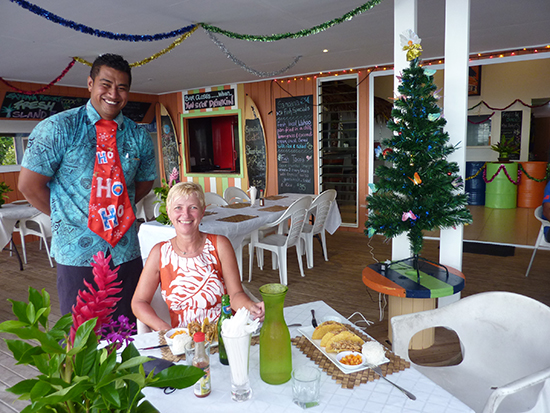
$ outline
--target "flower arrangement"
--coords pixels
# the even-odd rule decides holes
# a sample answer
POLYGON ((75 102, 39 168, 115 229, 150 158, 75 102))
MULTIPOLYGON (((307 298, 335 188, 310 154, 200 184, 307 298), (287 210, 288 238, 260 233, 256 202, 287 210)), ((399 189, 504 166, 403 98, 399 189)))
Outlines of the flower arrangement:
POLYGON ((507 138, 503 135, 501 139, 498 143, 491 145, 491 149, 495 151, 499 154, 499 161, 505 162, 509 161, 509 156, 512 154, 519 154, 520 150, 519 145, 513 137, 507 138))
POLYGON ((165 225, 171 224, 166 210, 166 199, 169 191, 171 187, 175 184, 179 182, 179 177, 178 170, 174 167, 169 177, 168 184, 165 179, 162 179, 162 186, 153 189, 155 194, 159 200, 155 202, 160 203, 159 214, 156 218, 157 221, 165 225))
POLYGON ((71 314, 65 315, 52 327, 47 320, 51 310, 50 296, 44 289, 41 293, 30 287, 28 303, 11 300, 13 312, 18 320, 9 320, 0 324, 0 332, 15 334, 20 340, 5 340, 18 364, 34 365, 40 373, 35 378, 26 379, 7 389, 23 400, 30 400, 31 404, 24 409, 25 413, 50 411, 59 413, 102 412, 127 412, 148 413, 157 411, 145 398, 141 390, 145 387, 170 387, 179 389, 191 386, 204 374, 201 370, 191 366, 174 365, 157 373, 153 371, 147 375, 142 364, 152 359, 141 356, 131 341, 132 325, 128 325, 128 319, 121 315, 117 321, 112 320, 113 305, 120 299, 112 296, 120 289, 115 281, 118 268, 113 271, 109 268, 110 257, 106 258, 100 251, 94 258, 93 271, 97 290, 87 283, 88 292, 81 291, 71 314), (118 356, 117 351, 125 344, 124 350, 118 356))
POLYGON ((2 206, 6 201, 8 199, 7 192, 11 192, 12 190, 9 186, 9 185, 4 182, 0 182, 0 209, 2 206))

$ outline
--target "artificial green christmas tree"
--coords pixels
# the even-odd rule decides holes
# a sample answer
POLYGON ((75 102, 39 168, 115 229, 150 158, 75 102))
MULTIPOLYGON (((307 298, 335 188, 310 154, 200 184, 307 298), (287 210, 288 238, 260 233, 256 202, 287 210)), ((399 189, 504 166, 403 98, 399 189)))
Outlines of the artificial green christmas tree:
POLYGON ((383 165, 377 168, 376 173, 379 178, 373 193, 367 197, 369 213, 365 233, 370 237, 375 234, 383 234, 389 239, 406 232, 410 241, 413 257, 416 264, 423 245, 423 231, 430 231, 439 228, 447 228, 472 223, 471 215, 467 207, 467 196, 461 191, 463 181, 459 174, 459 165, 445 160, 455 149, 449 142, 449 136, 443 129, 446 122, 437 103, 438 99, 433 78, 435 71, 423 68, 420 64, 419 57, 421 53, 420 39, 409 30, 407 37, 401 36, 410 66, 402 71, 398 88, 399 96, 395 101, 388 127, 394 134, 382 143, 387 147, 379 156, 392 163, 390 167, 383 165))

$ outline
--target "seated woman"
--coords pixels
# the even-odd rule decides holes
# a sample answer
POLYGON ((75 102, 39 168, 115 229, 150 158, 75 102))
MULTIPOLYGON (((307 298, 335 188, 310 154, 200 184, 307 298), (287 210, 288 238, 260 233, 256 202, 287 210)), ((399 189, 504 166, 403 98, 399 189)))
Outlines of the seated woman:
POLYGON ((248 309, 252 317, 263 319, 265 311, 264 304, 252 301, 242 288, 235 253, 229 240, 224 236, 203 233, 199 231, 199 226, 205 210, 205 201, 203 189, 200 185, 190 182, 181 182, 171 188, 167 197, 167 213, 176 231, 176 237, 155 245, 151 251, 145 265, 132 300, 132 310, 137 318, 154 330, 162 330, 178 327, 187 327, 190 322, 195 321, 202 323, 206 317, 212 323, 221 315, 221 298, 223 294, 229 294, 231 307, 235 311, 243 307, 248 309), (168 306, 171 319, 171 326, 159 318, 150 303, 160 282, 162 295, 168 306))

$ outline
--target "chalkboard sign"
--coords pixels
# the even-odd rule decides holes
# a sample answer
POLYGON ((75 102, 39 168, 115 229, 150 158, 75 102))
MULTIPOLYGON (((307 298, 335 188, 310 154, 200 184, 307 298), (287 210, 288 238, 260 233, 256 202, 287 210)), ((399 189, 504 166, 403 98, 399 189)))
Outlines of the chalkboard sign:
MULTIPOLYGON (((523 112, 521 111, 505 111, 501 113, 501 131, 500 135, 501 141, 505 137, 509 141, 511 138, 520 148, 521 142, 522 116, 523 112)), ((521 154, 510 154, 509 159, 514 160, 519 160, 521 154)))
POLYGON ((222 90, 198 93, 192 94, 188 94, 184 96, 184 107, 186 111, 189 110, 205 109, 212 108, 234 106, 235 104, 235 96, 234 89, 226 89, 222 90))
POLYGON ((246 99, 245 122, 245 150, 247 170, 249 186, 254 186, 258 190, 262 189, 266 192, 266 173, 267 169, 266 162, 266 152, 264 131, 261 119, 257 108, 251 98, 247 95, 246 99))
POLYGON ((278 185, 279 193, 291 192, 298 193, 314 193, 313 131, 313 95, 276 99, 276 119, 278 174, 278 185))
MULTIPOLYGON (((32 119, 41 120, 60 112, 87 104, 89 98, 60 96, 42 95, 41 94, 29 95, 14 92, 12 93, 6 93, 0 109, 0 117, 19 119, 32 119)), ((126 106, 123 110, 123 114, 135 122, 141 122, 149 109, 151 104, 148 102, 128 102, 126 106)))

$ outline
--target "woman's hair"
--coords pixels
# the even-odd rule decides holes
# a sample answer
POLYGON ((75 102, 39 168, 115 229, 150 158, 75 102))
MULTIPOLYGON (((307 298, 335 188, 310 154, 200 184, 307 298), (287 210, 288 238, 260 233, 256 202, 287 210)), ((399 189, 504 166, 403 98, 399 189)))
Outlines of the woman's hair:
POLYGON ((169 191, 166 202, 167 211, 170 210, 173 201, 178 198, 183 196, 188 197, 193 194, 196 194, 199 200, 200 206, 204 209, 206 204, 204 192, 202 186, 196 183, 192 182, 181 182, 174 185, 169 191))

